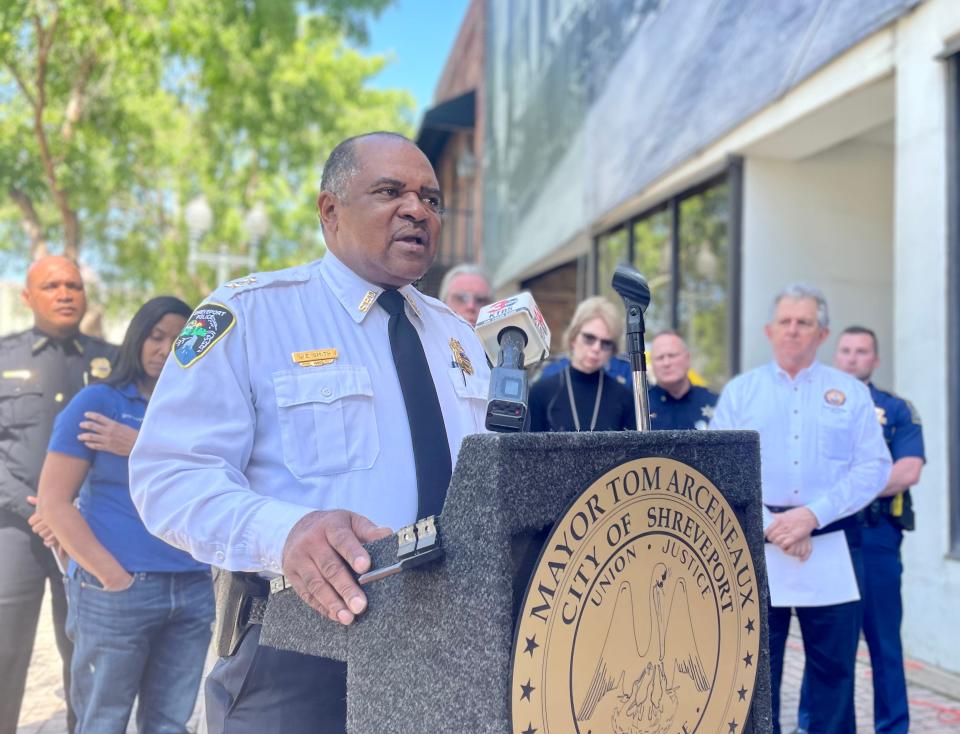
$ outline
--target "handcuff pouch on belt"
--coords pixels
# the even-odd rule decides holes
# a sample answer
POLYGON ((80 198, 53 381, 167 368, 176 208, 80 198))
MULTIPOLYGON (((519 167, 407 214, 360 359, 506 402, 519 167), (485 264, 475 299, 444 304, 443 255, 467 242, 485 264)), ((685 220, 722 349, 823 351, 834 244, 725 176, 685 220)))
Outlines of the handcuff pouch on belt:
POLYGON ((220 569, 214 569, 214 586, 216 601, 216 617, 214 629, 214 639, 217 655, 221 657, 229 657, 235 654, 247 630, 262 619, 269 589, 268 582, 255 574, 231 572, 220 569))
POLYGON ((890 522, 896 527, 905 531, 913 531, 915 527, 915 517, 912 505, 912 500, 909 491, 890 497, 884 497, 876 499, 862 511, 862 520, 865 525, 872 527, 883 521, 883 517, 888 517, 890 522))

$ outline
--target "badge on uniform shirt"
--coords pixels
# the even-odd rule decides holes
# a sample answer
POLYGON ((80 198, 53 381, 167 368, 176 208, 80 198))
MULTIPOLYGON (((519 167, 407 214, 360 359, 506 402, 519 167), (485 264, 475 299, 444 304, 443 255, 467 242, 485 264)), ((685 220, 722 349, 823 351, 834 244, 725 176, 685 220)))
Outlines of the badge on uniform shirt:
POLYGON ((175 341, 173 349, 177 362, 183 367, 189 367, 207 352, 211 347, 228 333, 235 323, 235 315, 225 306, 218 303, 206 303, 197 308, 188 320, 184 328, 175 341))
POLYGON ((887 421, 886 412, 884 408, 879 407, 875 406, 876 415, 881 426, 887 426, 887 421))
POLYGON ((846 401, 846 397, 844 393, 837 389, 829 389, 824 395, 825 401, 830 405, 837 407, 842 406, 846 401))
POLYGON ((449 344, 452 351, 454 363, 466 374, 473 375, 474 371, 472 364, 463 347, 457 339, 451 337, 449 344))
POLYGON ((328 349, 295 352, 290 355, 294 363, 302 367, 315 367, 324 366, 335 362, 338 356, 338 350, 334 348, 328 349))
POLYGON ((705 405, 701 407, 701 412, 702 416, 708 420, 712 419, 714 415, 715 411, 715 406, 705 405))
POLYGON ((108 358, 104 357, 97 357, 91 360, 89 368, 90 373, 93 378, 101 380, 106 379, 112 373, 112 367, 108 358))

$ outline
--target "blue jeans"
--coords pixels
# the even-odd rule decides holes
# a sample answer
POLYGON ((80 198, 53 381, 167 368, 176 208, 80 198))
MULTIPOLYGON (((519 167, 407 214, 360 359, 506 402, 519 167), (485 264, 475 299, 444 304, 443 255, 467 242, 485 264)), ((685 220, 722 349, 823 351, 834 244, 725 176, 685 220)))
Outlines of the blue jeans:
POLYGON ((124 734, 134 701, 138 698, 137 729, 140 734, 184 734, 195 704, 210 637, 214 606, 211 578, 209 572, 168 573, 136 572, 131 587, 119 592, 106 591, 93 575, 79 568, 67 582, 69 609, 66 628, 74 643, 70 697, 78 717, 77 734, 124 734))

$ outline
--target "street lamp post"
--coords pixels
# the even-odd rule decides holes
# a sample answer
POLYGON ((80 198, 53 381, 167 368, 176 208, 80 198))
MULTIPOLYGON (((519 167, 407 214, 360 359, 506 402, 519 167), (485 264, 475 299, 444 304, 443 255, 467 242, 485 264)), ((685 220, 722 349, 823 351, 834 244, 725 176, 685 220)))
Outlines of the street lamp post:
POLYGON ((213 212, 205 197, 201 194, 188 203, 184 212, 188 233, 188 273, 195 276, 197 264, 208 264, 216 267, 217 281, 221 284, 227 281, 233 268, 246 268, 249 272, 256 269, 259 245, 269 230, 269 220, 265 209, 259 201, 249 210, 244 218, 244 228, 247 234, 248 248, 246 254, 234 254, 230 252, 227 243, 221 242, 216 253, 199 251, 199 244, 213 227, 213 212))

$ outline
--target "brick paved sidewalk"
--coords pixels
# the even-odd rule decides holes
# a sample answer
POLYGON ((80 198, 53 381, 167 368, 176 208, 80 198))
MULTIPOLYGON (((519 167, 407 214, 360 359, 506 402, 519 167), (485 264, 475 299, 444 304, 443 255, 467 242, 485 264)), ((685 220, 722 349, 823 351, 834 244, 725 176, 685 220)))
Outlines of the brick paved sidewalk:
MULTIPOLYGON (((59 659, 53 636, 48 602, 45 601, 27 683, 26 693, 17 734, 66 734, 65 708, 59 670, 59 659)), ((909 691, 911 718, 911 734, 960 734, 960 677, 914 662, 908 662, 909 691)), ((785 734, 792 732, 796 724, 796 714, 803 661, 801 641, 794 628, 788 642, 783 685, 782 725, 785 734)), ((861 645, 857 671, 856 703, 858 722, 857 734, 873 734, 871 669, 865 648, 861 645)), ((190 722, 191 732, 198 731, 199 710, 190 722)), ((128 732, 136 732, 132 723, 128 732)))
MULTIPOLYGON (((913 661, 907 661, 908 693, 910 709, 910 734, 960 734, 960 676, 913 661)), ((781 726, 784 734, 790 734, 796 727, 798 702, 803 669, 803 647, 795 617, 787 645, 782 686, 781 726)), ((873 694, 869 656, 865 643, 861 640, 857 664, 855 697, 857 721, 857 734, 873 734, 873 694)))

